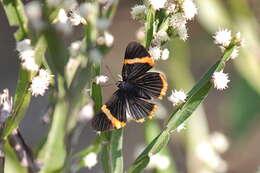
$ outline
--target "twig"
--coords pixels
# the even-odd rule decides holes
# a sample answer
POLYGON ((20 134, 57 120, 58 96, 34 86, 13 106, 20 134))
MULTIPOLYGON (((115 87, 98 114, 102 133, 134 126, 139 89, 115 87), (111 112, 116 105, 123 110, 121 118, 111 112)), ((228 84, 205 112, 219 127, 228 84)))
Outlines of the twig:
POLYGON ((21 164, 21 166, 27 168, 29 173, 35 173, 39 171, 39 167, 38 166, 35 162, 31 149, 29 147, 25 142, 21 134, 18 130, 15 130, 8 138, 8 140, 11 146, 14 150, 21 164))

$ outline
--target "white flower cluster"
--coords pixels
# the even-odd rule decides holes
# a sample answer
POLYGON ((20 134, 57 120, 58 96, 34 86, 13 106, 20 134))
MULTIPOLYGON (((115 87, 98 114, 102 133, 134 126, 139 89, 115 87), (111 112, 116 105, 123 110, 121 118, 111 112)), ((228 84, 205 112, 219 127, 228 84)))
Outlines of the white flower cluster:
POLYGON ((228 167, 227 166, 226 162, 218 155, 224 152, 228 149, 229 145, 229 143, 227 139, 223 134, 218 132, 214 132, 210 138, 210 140, 208 141, 201 141, 196 147, 196 156, 206 165, 205 169, 209 171, 217 172, 222 173, 226 172, 228 167))
POLYGON ((110 79, 106 76, 104 75, 100 75, 96 77, 96 84, 101 84, 105 83, 110 79))
POLYGON ((35 52, 32 47, 31 44, 31 40, 27 39, 24 39, 24 40, 17 42, 16 49, 19 53, 19 57, 21 60, 21 64, 23 68, 29 71, 38 71, 39 67, 36 63, 34 59, 35 52))
POLYGON ((97 160, 97 154, 93 152, 92 152, 88 154, 83 158, 84 164, 85 166, 90 169, 96 165, 98 161, 97 160))
POLYGON ((172 89, 172 93, 168 98, 168 100, 172 102, 173 104, 173 106, 177 106, 181 104, 186 102, 186 100, 187 96, 183 90, 178 90, 180 91, 175 90, 173 91, 172 89))
POLYGON ((238 57, 239 49, 242 45, 243 48, 244 44, 244 40, 240 38, 242 37, 241 36, 240 32, 237 32, 233 37, 231 31, 227 29, 222 29, 220 28, 214 35, 213 37, 215 41, 214 41, 223 51, 227 48, 232 44, 236 46, 235 47, 231 55, 231 59, 236 59, 234 58, 238 57))
POLYGON ((150 161, 147 167, 147 169, 152 169, 156 168, 160 170, 164 170, 168 168, 169 167, 171 162, 169 157, 161 154, 157 154, 150 156, 150 161))
POLYGON ((50 83, 53 76, 54 75, 50 75, 46 70, 42 69, 40 69, 39 72, 39 74, 32 79, 32 84, 31 82, 30 90, 32 91, 32 95, 34 96, 38 96, 39 95, 43 96, 46 91, 48 88, 50 83))
POLYGON ((156 47, 152 47, 149 49, 149 53, 154 60, 156 61, 161 59, 163 60, 167 60, 169 58, 169 54, 170 54, 169 50, 166 48, 162 50, 161 49, 159 46, 154 46, 156 47))
POLYGON ((105 46, 110 47, 112 46, 114 42, 114 38, 112 34, 106 31, 105 31, 103 35, 99 36, 97 39, 97 44, 100 45, 107 45, 105 46))
POLYGON ((214 72, 212 76, 212 82, 213 80, 214 88, 216 88, 218 90, 223 90, 227 88, 228 88, 228 84, 230 81, 228 75, 229 74, 224 73, 222 69, 221 71, 217 72, 214 72))
POLYGON ((86 22, 84 18, 80 16, 78 9, 66 11, 65 9, 61 8, 59 11, 58 16, 58 20, 60 23, 67 24, 65 23, 70 24, 76 26, 77 26, 82 23, 82 24, 86 24, 86 22))

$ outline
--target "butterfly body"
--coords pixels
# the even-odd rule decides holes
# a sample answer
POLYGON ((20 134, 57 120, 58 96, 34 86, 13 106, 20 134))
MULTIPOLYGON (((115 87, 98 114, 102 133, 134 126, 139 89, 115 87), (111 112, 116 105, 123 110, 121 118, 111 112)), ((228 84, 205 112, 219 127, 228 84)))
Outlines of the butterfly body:
POLYGON ((164 75, 158 72, 148 72, 155 64, 148 52, 143 46, 136 42, 132 42, 127 45, 124 61, 123 63, 122 76, 123 81, 119 81, 117 85, 118 89, 114 93, 110 99, 102 107, 100 112, 96 115, 94 117, 92 121, 92 126, 95 130, 99 131, 103 131, 121 128, 126 125, 127 119, 126 112, 137 122, 143 122, 145 118, 152 118, 155 111, 156 111, 157 107, 152 101, 153 98, 161 99, 166 93, 168 85, 164 76, 164 75))

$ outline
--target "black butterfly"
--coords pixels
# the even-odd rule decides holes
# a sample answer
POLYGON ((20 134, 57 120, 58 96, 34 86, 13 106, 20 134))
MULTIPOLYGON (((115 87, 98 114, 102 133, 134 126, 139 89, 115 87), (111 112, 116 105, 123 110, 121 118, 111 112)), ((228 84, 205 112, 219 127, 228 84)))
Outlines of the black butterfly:
POLYGON ((126 49, 123 68, 122 71, 122 81, 119 81, 117 87, 119 88, 113 95, 107 103, 103 105, 100 112, 96 115, 94 117, 92 121, 92 126, 95 130, 99 131, 103 131, 121 128, 121 127, 125 126, 127 119, 127 113, 137 122, 143 122, 145 117, 152 118, 155 111, 156 111, 157 107, 154 103, 150 102, 152 98, 157 98, 161 99, 166 93, 168 86, 167 82, 163 74, 156 72, 146 72, 149 70, 155 65, 154 61, 148 52, 143 46, 136 42, 132 42, 128 44, 126 49))

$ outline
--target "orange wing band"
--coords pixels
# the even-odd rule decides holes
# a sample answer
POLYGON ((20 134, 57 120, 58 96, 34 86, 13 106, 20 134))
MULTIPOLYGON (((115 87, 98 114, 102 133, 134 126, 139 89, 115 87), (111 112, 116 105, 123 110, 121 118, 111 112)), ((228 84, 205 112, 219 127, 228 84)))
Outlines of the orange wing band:
POLYGON ((129 64, 142 63, 146 63, 150 65, 150 66, 154 66, 155 65, 154 61, 151 57, 147 56, 147 57, 138 58, 130 59, 126 59, 124 60, 124 64, 129 64))
POLYGON ((102 110, 110 121, 111 121, 113 126, 117 129, 118 129, 125 126, 126 123, 120 121, 113 116, 110 111, 107 107, 106 105, 103 105, 101 109, 102 109, 102 110))
POLYGON ((168 84, 166 80, 166 77, 162 74, 160 74, 160 77, 162 81, 163 87, 162 88, 159 96, 158 99, 163 99, 161 98, 165 95, 168 88, 168 84))
POLYGON ((158 107, 157 105, 154 105, 153 109, 151 111, 148 115, 147 117, 150 119, 152 119, 154 115, 155 112, 157 111, 158 107))

